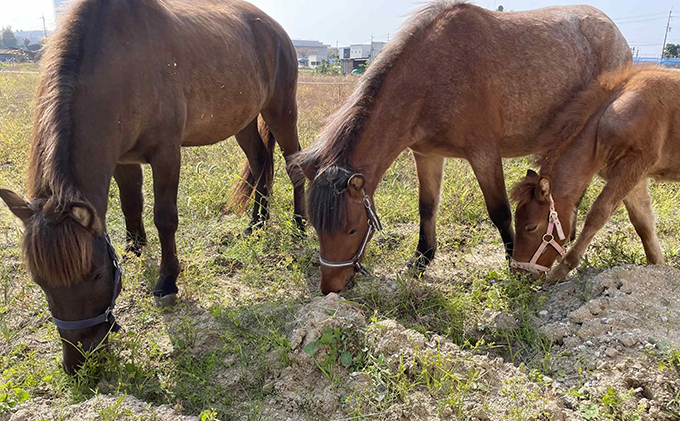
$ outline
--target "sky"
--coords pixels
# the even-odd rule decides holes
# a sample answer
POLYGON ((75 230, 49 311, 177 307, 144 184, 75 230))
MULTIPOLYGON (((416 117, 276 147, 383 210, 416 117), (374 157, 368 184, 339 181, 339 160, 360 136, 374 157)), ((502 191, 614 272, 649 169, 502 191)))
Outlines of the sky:
MULTIPOLYGON (((417 9, 422 2, 409 0, 250 0, 256 5, 278 21, 287 31, 291 38, 318 40, 333 46, 369 42, 372 36, 376 41, 387 41, 388 37, 394 35, 410 13, 417 9)), ((667 42, 680 43, 680 0, 484 0, 472 0, 476 5, 493 9, 501 3, 506 10, 520 11, 554 5, 579 4, 587 3, 598 8, 610 16, 617 24, 631 46, 638 48, 640 56, 660 56, 668 15, 672 7, 676 7, 675 17, 671 21, 671 28, 667 42)), ((16 30, 42 29, 41 15, 44 14, 48 29, 54 28, 54 14, 51 0, 1 0, 3 4, 0 8, 0 26, 11 26, 16 30)))

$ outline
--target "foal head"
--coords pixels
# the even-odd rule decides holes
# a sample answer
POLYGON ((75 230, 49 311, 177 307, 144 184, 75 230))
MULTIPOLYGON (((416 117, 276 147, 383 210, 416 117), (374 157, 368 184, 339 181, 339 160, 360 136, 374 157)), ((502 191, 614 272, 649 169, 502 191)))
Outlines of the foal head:
MULTIPOLYGON (((511 195, 513 200, 517 202, 517 206, 515 214, 515 223, 516 235, 513 254, 513 261, 525 263, 530 262, 545 241, 555 240, 561 247, 566 242, 566 238, 560 238, 556 229, 550 229, 551 221, 552 182, 549 177, 539 176, 536 172, 529 170, 525 178, 514 187, 511 195)), ((571 229, 571 214, 566 203, 554 202, 555 209, 562 231, 568 234, 571 229)), ((547 245, 534 264, 549 268, 560 254, 555 246, 547 245)))
MULTIPOLYGON (((120 284, 115 281, 117 271, 102 224, 93 207, 85 202, 56 203, 54 199, 38 199, 30 203, 9 190, 0 189, 0 195, 13 214, 20 218, 24 224, 23 254, 29 272, 34 280, 43 290, 53 317, 63 321, 80 321, 99 316, 105 312, 119 292, 120 284)), ((63 352, 63 368, 71 375, 85 360, 83 353, 96 350, 105 343, 109 331, 116 325, 112 318, 94 326, 75 329, 59 329, 63 352)))
POLYGON ((364 190, 365 179, 362 175, 351 169, 338 166, 332 166, 310 174, 309 168, 303 168, 304 172, 312 181, 308 204, 309 220, 316 230, 319 238, 320 248, 320 255, 322 259, 320 287, 323 293, 338 292, 345 288, 349 279, 356 272, 363 251, 360 246, 370 239, 369 225, 365 202, 367 196, 364 190), (342 268, 324 262, 346 263, 354 259, 357 264, 347 264, 342 268))

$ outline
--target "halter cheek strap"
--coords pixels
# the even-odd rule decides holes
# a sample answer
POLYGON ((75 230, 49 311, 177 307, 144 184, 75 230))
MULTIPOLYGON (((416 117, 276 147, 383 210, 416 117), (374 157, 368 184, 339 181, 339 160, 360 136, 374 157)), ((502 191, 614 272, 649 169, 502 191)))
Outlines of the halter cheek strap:
POLYGON ((58 328, 64 330, 76 330, 89 328, 107 322, 113 326, 112 331, 117 331, 121 328, 116 321, 112 313, 117 299, 122 276, 122 271, 109 237, 107 233, 105 237, 107 245, 108 253, 112 261, 114 268, 114 285, 113 294, 110 305, 103 313, 95 317, 82 320, 68 321, 59 319, 52 316, 53 321, 58 328))
POLYGON ((543 237, 541 244, 529 262, 520 262, 513 260, 511 263, 511 267, 532 272, 548 272, 551 268, 537 264, 538 260, 548 247, 551 246, 562 256, 566 255, 567 250, 555 240, 553 233, 556 228, 559 240, 565 240, 566 238, 562 226, 555 208, 555 204, 552 195, 549 196, 550 204, 550 209, 549 220, 546 232, 543 237))
POLYGON ((368 272, 359 261, 364 252, 369 241, 376 230, 378 231, 382 230, 382 225, 370 199, 365 190, 361 190, 364 195, 363 202, 367 216, 367 220, 368 228, 360 246, 352 259, 340 262, 335 262, 324 259, 319 253, 319 260, 321 265, 325 267, 338 269, 343 268, 354 267, 356 271, 367 276, 368 272))

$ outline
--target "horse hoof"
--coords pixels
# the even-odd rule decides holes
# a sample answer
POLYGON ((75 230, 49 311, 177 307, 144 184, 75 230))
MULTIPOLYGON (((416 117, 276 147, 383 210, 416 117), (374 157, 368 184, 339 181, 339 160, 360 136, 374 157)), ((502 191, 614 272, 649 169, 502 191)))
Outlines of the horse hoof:
POLYGON ((177 295, 176 293, 173 293, 165 295, 162 296, 158 295, 154 295, 154 300, 157 307, 163 308, 167 308, 171 307, 176 303, 177 299, 177 295))

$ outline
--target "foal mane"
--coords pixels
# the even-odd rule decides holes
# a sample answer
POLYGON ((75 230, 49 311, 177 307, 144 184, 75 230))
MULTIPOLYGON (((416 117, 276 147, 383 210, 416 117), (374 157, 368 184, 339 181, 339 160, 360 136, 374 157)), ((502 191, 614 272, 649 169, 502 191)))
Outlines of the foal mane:
POLYGON ((622 69, 604 74, 584 90, 578 93, 556 117, 548 128, 538 139, 538 144, 544 146, 542 151, 536 160, 536 164, 541 167, 541 173, 550 173, 560 158, 578 138, 587 125, 603 106, 608 106, 608 100, 623 91, 630 78, 639 73, 654 68, 650 66, 636 66, 628 65, 622 69))
POLYGON ((355 172, 349 165, 349 159, 354 147, 365 127, 375 102, 389 73, 401 59, 406 48, 441 18, 457 8, 474 7, 463 0, 439 0, 426 5, 414 13, 405 23, 395 38, 385 48, 361 78, 355 91, 345 104, 333 115, 312 146, 296 154, 290 165, 294 167, 311 168, 318 174, 312 182, 308 202, 308 215, 313 226, 321 233, 333 233, 344 226, 344 200, 335 187, 345 181, 355 172))
POLYGON ((110 0, 82 0, 73 3, 61 22, 61 27, 49 41, 41 65, 41 77, 37 92, 29 162, 27 188, 33 214, 26 227, 23 244, 24 256, 29 272, 54 286, 67 286, 78 281, 91 270, 93 256, 92 243, 93 235, 101 234, 103 228, 92 205, 81 196, 74 178, 70 156, 73 145, 73 102, 80 71, 86 52, 86 38, 104 30, 101 26, 110 0), (83 208, 92 214, 93 225, 88 228, 80 224, 72 214, 74 207, 83 208))

